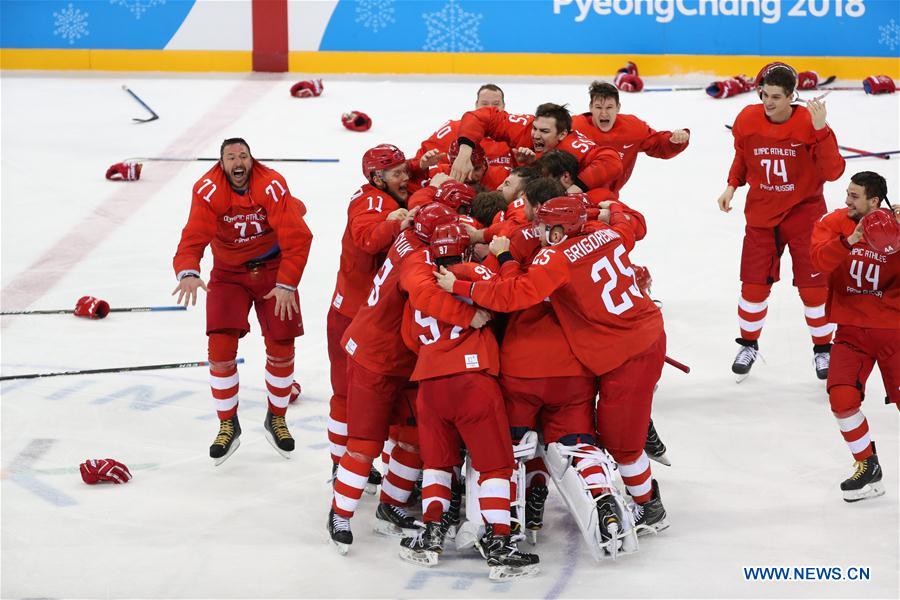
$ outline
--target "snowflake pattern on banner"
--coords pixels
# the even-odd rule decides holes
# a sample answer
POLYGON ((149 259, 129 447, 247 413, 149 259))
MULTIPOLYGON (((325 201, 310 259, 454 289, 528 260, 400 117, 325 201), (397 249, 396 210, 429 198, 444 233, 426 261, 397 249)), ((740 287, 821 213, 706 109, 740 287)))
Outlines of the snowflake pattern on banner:
POLYGON ((88 20, 89 13, 75 8, 71 2, 65 9, 53 12, 55 30, 54 28, 53 34, 67 40, 70 45, 73 45, 75 41, 90 34, 88 27, 88 20))
POLYGON ((139 20, 144 13, 149 9, 157 5, 161 5, 166 3, 166 0, 109 0, 111 5, 118 5, 126 7, 134 16, 136 20, 139 20))
POLYGON ((394 0, 356 0, 355 5, 356 18, 355 23, 361 23, 366 29, 371 29, 374 34, 380 30, 395 22, 394 9, 394 0))
POLYGON ((484 14, 465 12, 454 0, 450 0, 440 11, 433 13, 422 13, 427 29, 427 38, 422 50, 441 52, 473 52, 483 50, 479 37, 478 29, 484 14))
POLYGON ((896 47, 900 46, 900 25, 897 24, 893 18, 885 26, 879 26, 880 35, 879 44, 888 46, 888 47, 892 52, 896 47))

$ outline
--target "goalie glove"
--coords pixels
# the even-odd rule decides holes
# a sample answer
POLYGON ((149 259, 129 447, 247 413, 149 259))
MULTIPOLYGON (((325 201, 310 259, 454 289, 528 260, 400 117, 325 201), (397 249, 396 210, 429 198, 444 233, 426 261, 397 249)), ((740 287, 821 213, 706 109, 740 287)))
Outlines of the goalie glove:
POLYGON ((106 482, 117 484, 127 483, 132 477, 132 476, 127 466, 113 459, 89 459, 80 464, 80 470, 81 476, 84 482, 89 485, 106 482))
POLYGON ((342 114, 342 122, 345 128, 354 131, 364 132, 370 129, 372 125, 372 121, 369 116, 362 112, 356 111, 342 114))
POLYGON ((866 78, 863 82, 863 88, 867 94, 871 94, 894 93, 896 90, 895 82, 887 75, 874 75, 866 78))
POLYGON ((142 164, 134 161, 118 162, 109 167, 106 173, 106 179, 111 180, 135 181, 140 179, 142 164))
POLYGON ((93 319, 103 319, 110 313, 110 306, 106 301, 98 299, 92 296, 83 296, 77 301, 74 313, 75 316, 83 317, 93 319))
POLYGON ((314 80, 306 80, 295 83, 290 89, 291 96, 301 98, 316 97, 320 96, 324 89, 324 87, 321 79, 316 79, 314 80))
POLYGON ((751 91, 755 82, 745 75, 739 75, 726 80, 713 82, 706 89, 706 93, 714 98, 725 98, 751 91))

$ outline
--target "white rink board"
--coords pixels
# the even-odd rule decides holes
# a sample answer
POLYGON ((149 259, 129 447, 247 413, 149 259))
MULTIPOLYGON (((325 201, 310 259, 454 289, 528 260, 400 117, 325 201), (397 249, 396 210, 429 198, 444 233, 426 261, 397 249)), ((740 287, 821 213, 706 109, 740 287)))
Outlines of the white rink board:
MULTIPOLYGON (((674 466, 653 465, 672 527, 642 543, 638 554, 600 565, 592 562, 554 489, 539 546, 543 574, 533 580, 491 585, 483 561, 448 550, 437 568, 426 571, 398 559, 398 542, 371 533, 375 500, 367 495, 353 524, 356 542, 343 558, 326 541, 330 465, 325 428, 330 391, 324 321, 333 287, 349 195, 361 184, 360 156, 367 147, 390 141, 411 154, 435 128, 472 106, 479 79, 326 77, 323 97, 303 100, 289 97, 292 74, 200 77, 2 73, 2 310, 70 308, 81 295, 95 295, 117 306, 170 304, 174 278, 170 262, 188 213, 190 187, 210 163, 146 163, 139 183, 112 183, 102 178, 108 165, 131 156, 215 156, 223 137, 245 136, 257 156, 340 158, 340 164, 275 163, 307 207, 315 241, 300 292, 307 334, 298 341, 297 375, 304 396, 287 414, 298 448, 290 462, 278 457, 261 435, 265 411, 264 352, 257 325, 240 345, 242 447, 217 469, 206 454, 217 429, 204 368, 7 382, 2 385, 2 597, 331 598, 836 597, 897 598, 898 594, 898 411, 882 403, 884 392, 877 370, 870 380, 864 410, 883 462, 886 496, 853 505, 842 502, 838 483, 852 473, 852 460, 829 410, 823 383, 814 377, 810 342, 799 299, 790 285, 789 257, 782 262, 784 280, 774 288, 761 347, 767 363, 757 363, 749 380, 737 386, 732 377, 744 189, 736 195, 736 210, 726 216, 715 207, 732 157, 731 135, 724 127, 754 97, 750 94, 717 102, 698 92, 623 94, 623 112, 636 114, 658 129, 691 128, 691 146, 669 162, 641 156, 622 199, 645 212, 650 233, 632 255, 652 270, 654 296, 664 300, 669 355, 693 367, 690 375, 666 368, 655 400, 654 418, 674 466), (747 582, 743 566, 868 566, 869 581, 747 582), (113 456, 131 467, 135 478, 125 486, 85 486, 76 472, 79 461, 113 456), (374 118, 373 129, 363 135, 342 129, 340 113, 360 109, 374 118), (162 117, 147 125, 132 125, 145 111, 119 89, 124 82, 162 117)), ((97 323, 65 316, 5 317, 2 321, 2 374, 205 360, 203 306, 181 313, 115 314, 97 323)), ((898 96, 868 97, 860 92, 833 92, 826 101, 840 144, 874 150, 898 150, 898 96)), ((500 79, 511 112, 531 112, 540 101, 568 102, 575 112, 586 110, 588 80, 500 79)), ((829 208, 841 207, 851 173, 875 169, 888 178, 889 196, 900 198, 900 156, 890 160, 851 160, 843 179, 825 186, 829 208)))

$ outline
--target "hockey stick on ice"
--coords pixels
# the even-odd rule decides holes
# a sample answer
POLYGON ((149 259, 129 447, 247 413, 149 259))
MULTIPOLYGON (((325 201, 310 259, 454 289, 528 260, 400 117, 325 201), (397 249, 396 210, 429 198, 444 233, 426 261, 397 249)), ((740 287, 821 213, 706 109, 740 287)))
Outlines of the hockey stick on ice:
MULTIPOLYGON (((200 161, 214 162, 220 159, 212 157, 134 157, 124 160, 129 161, 147 162, 152 161, 185 162, 200 161)), ((254 157, 254 159, 263 162, 297 162, 320 163, 337 163, 341 161, 336 158, 258 158, 254 157)))
POLYGON ((159 116, 139 97, 129 88, 123 84, 121 88, 130 95, 144 108, 153 116, 147 119, 133 118, 133 122, 138 123, 144 123, 152 121, 159 119, 159 116))
MULTIPOLYGON (((199 367, 208 366, 208 361, 202 361, 198 362, 176 363, 137 366, 131 367, 122 367, 102 369, 82 370, 67 371, 46 373, 38 373, 0 377, 0 381, 23 379, 29 379, 62 376, 113 373, 170 369, 199 367)), ((245 360, 242 358, 237 358, 235 364, 242 364, 245 360)))
MULTIPOLYGON (((886 160, 891 159, 889 155, 898 153, 898 151, 872 152, 852 147, 839 145, 838 148, 845 151, 858 153, 856 154, 843 156, 844 159, 866 157, 873 157, 886 160)), ((726 124, 725 127, 731 131, 732 126, 726 124)))
POLYGON ((673 359, 668 356, 665 356, 665 363, 666 363, 680 370, 685 373, 690 373, 690 367, 680 362, 673 359))
MULTIPOLYGON (((642 92, 668 92, 691 91, 697 91, 704 90, 707 88, 705 87, 678 87, 656 88, 645 88, 642 92)), ((818 84, 817 89, 830 84, 836 79, 836 76, 830 76, 822 82, 818 84)), ((835 90, 851 89, 855 90, 860 88, 828 88, 835 90)))
MULTIPOLYGON (((148 312, 171 311, 181 311, 186 310, 186 306, 177 305, 173 306, 158 306, 136 307, 112 308, 108 311, 111 313, 120 312, 148 312)), ((22 311, 0 312, 0 316, 17 315, 38 315, 61 314, 70 314, 74 313, 74 309, 61 309, 59 310, 40 310, 22 311)))

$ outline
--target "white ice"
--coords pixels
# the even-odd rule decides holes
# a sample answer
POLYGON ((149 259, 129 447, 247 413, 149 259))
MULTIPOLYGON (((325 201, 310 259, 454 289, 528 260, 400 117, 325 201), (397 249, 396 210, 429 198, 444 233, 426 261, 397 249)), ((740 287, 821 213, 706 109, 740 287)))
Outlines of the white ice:
MULTIPOLYGON (((296 75, 179 77, 169 75, 25 73, 6 72, 2 76, 2 309, 11 310, 71 308, 81 295, 95 295, 118 307, 173 304, 171 259, 187 216, 191 185, 211 164, 147 162, 139 183, 114 183, 103 179, 108 165, 135 156, 214 157, 223 137, 244 136, 258 157, 340 158, 340 164, 273 163, 308 207, 315 240, 301 290, 306 333, 297 343, 302 400, 287 413, 298 448, 289 462, 277 455, 262 436, 265 399, 263 348, 257 327, 240 343, 243 446, 217 469, 206 453, 217 427, 203 368, 11 381, 2 384, 2 597, 216 598, 363 597, 395 598, 480 597, 563 598, 588 597, 898 597, 898 410, 883 403, 884 391, 877 369, 870 378, 864 409, 883 464, 886 496, 851 505, 842 501, 838 483, 852 473, 852 460, 828 407, 824 384, 815 378, 810 341, 786 256, 760 344, 765 359, 740 386, 730 372, 738 335, 736 309, 744 191, 738 192, 735 212, 723 215, 716 206, 732 156, 731 136, 725 127, 753 95, 713 101, 700 91, 623 95, 623 112, 636 114, 658 129, 691 128, 690 148, 672 161, 641 157, 622 198, 646 213, 650 233, 634 252, 634 261, 652 268, 654 295, 664 301, 669 355, 693 367, 689 376, 667 367, 654 403, 654 418, 674 466, 654 466, 672 527, 614 563, 594 564, 554 491, 539 544, 542 574, 533 580, 491 585, 482 560, 450 551, 429 571, 400 561, 397 542, 371 533, 375 500, 365 497, 353 525, 356 541, 347 557, 339 556, 326 537, 330 469, 325 428, 330 391, 323 325, 333 287, 349 195, 361 184, 361 152, 377 143, 392 142, 410 153, 445 120, 471 107, 480 79, 375 77, 325 78, 325 93, 318 99, 294 99, 287 92, 296 75), (744 581, 744 566, 867 567, 868 581, 744 581), (111 456, 130 466, 135 478, 124 486, 84 486, 77 472, 78 462, 111 456), (368 112, 375 126, 363 135, 342 129, 339 114, 353 109, 368 112), (130 118, 148 116, 120 87, 124 82, 162 117, 138 126, 130 118)), ((181 313, 115 314, 100 322, 63 315, 2 318, 2 375, 206 360, 203 305, 181 313)), ((829 120, 841 144, 872 150, 898 149, 898 97, 839 90, 827 98, 829 120)), ((543 101, 568 102, 574 111, 586 110, 588 79, 500 79, 512 112, 530 112, 543 101)), ((874 169, 887 177, 891 197, 900 198, 900 158, 848 160, 845 176, 825 188, 829 208, 841 207, 851 173, 874 169)), ((674 81, 705 84, 703 77, 674 81)))

